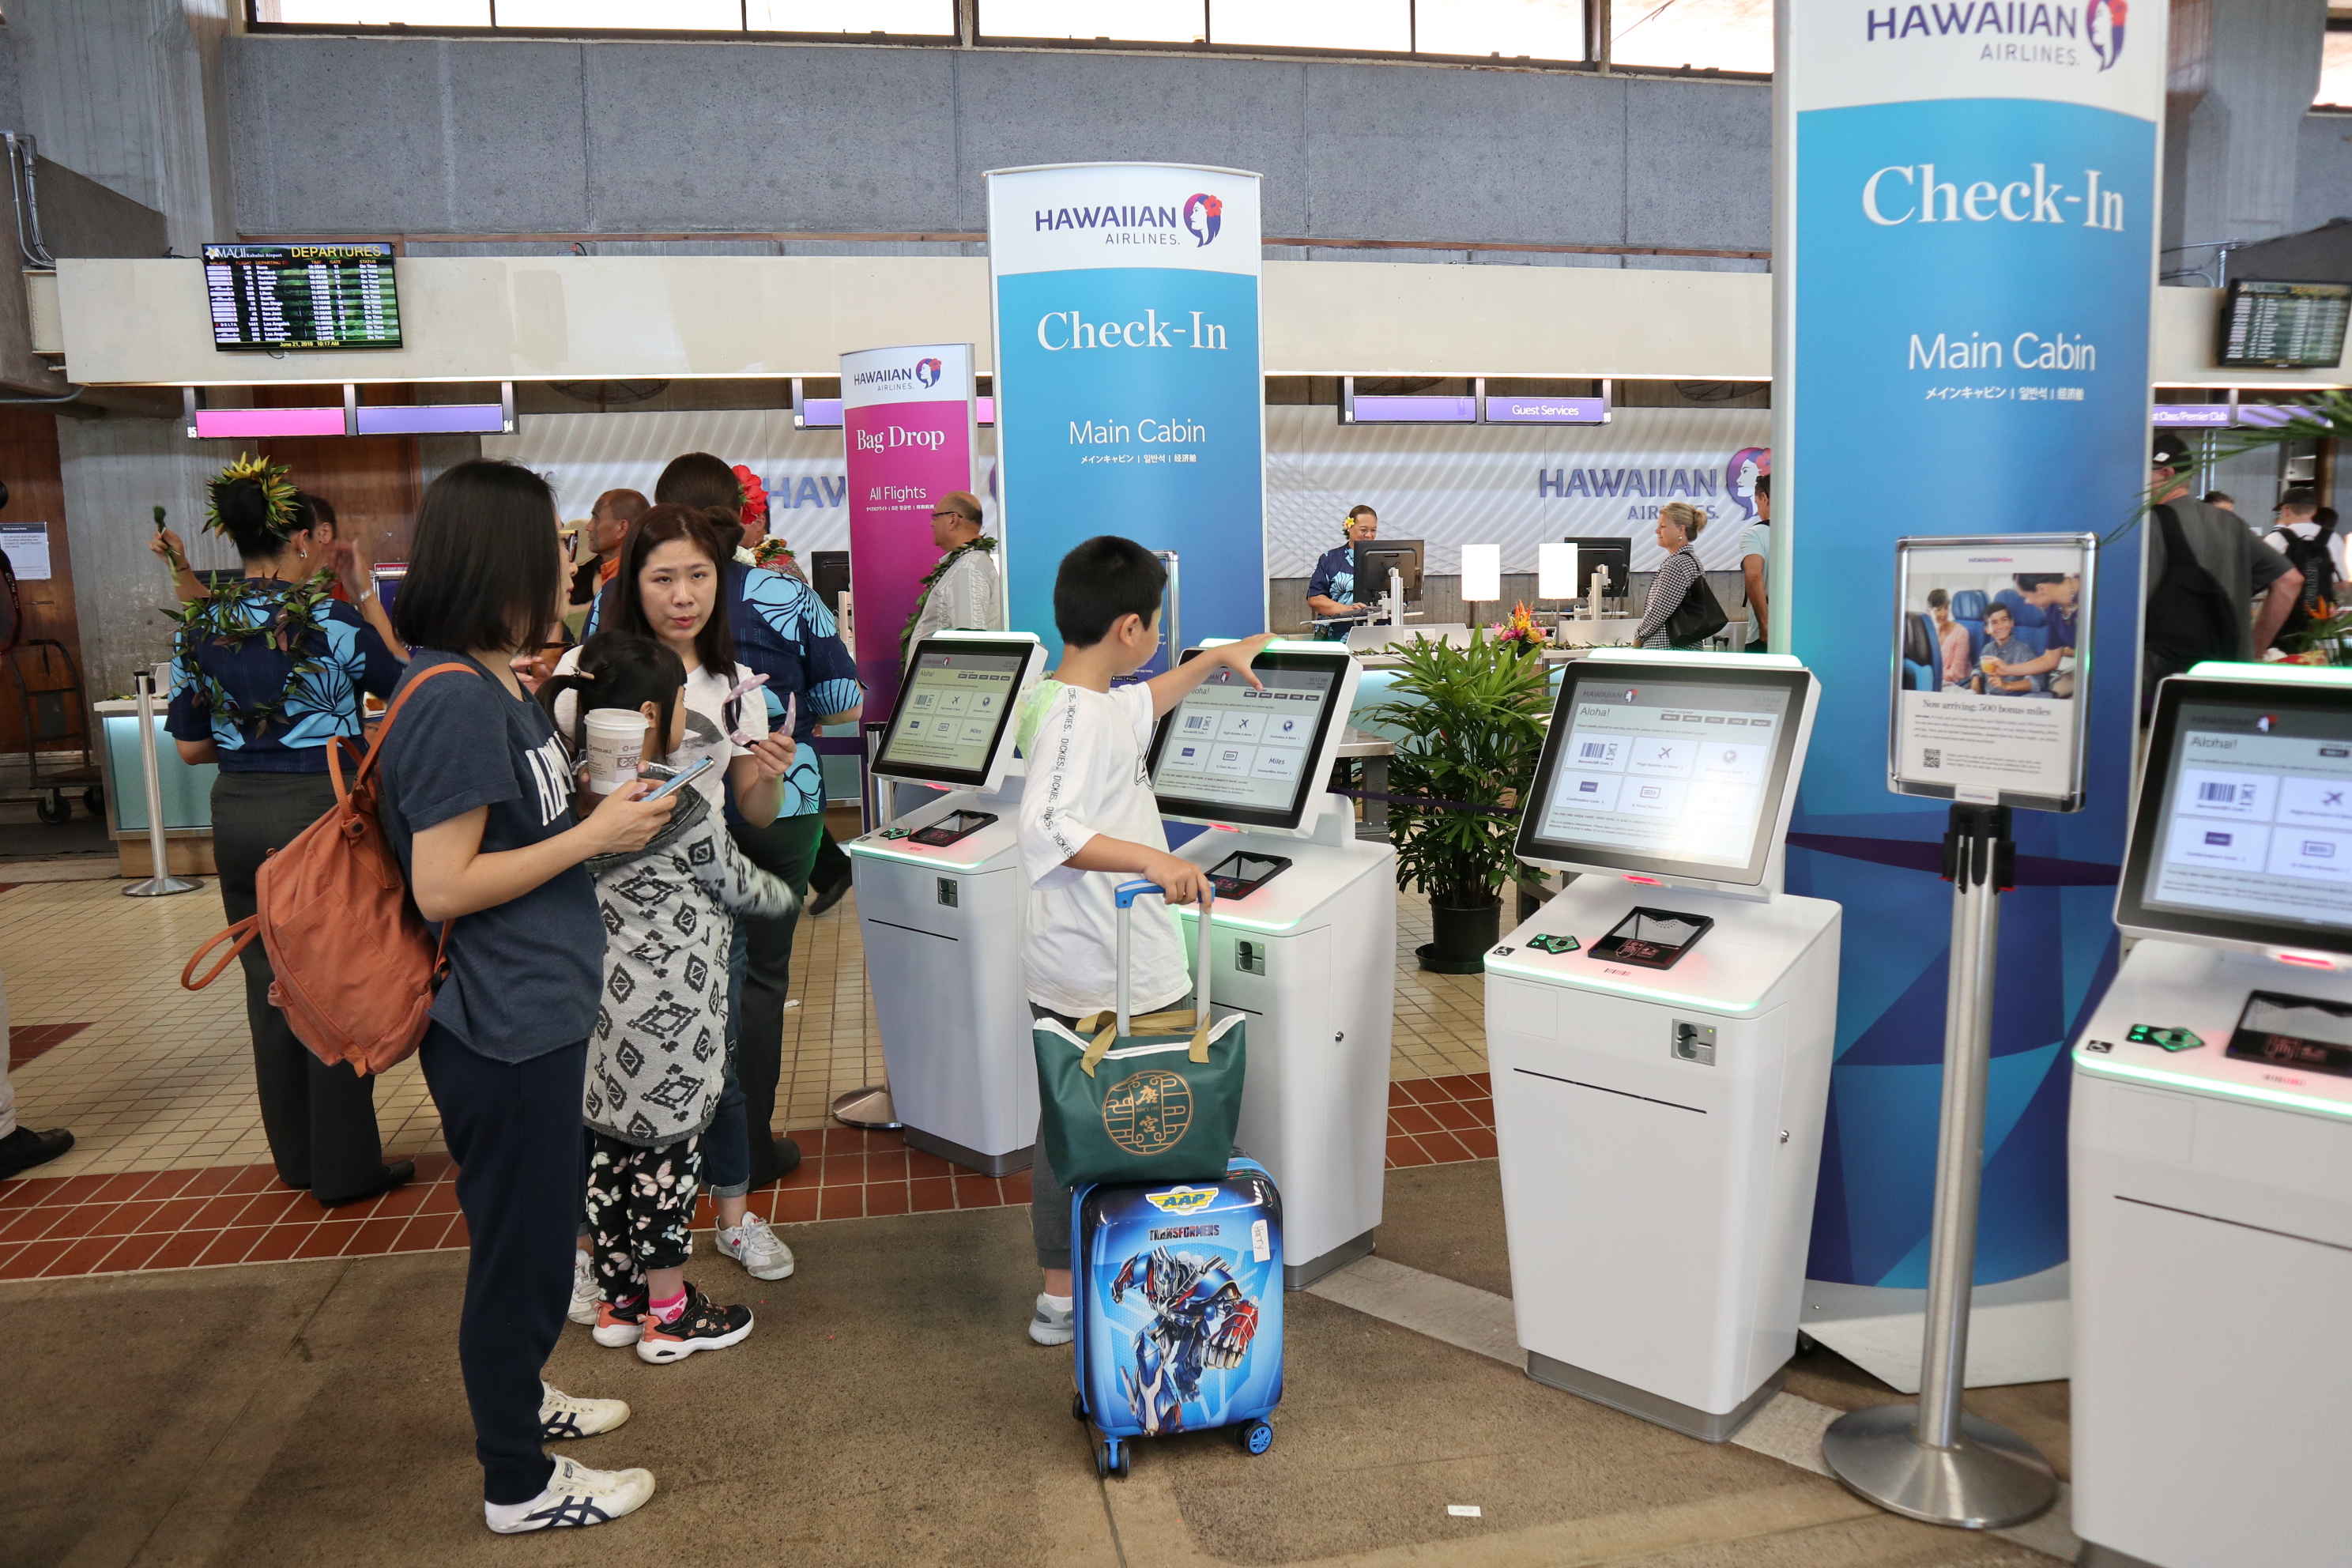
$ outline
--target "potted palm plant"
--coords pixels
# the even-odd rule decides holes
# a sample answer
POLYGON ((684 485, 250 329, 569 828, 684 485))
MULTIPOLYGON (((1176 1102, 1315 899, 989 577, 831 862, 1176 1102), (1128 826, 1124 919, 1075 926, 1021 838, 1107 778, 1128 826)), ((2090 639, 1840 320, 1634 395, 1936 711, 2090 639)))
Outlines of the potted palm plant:
POLYGON ((1474 633, 1465 647, 1418 639, 1397 651, 1402 666, 1386 700, 1370 710, 1367 719, 1392 737, 1397 750, 1388 774, 1395 795, 1389 815, 1400 886, 1419 888, 1431 900, 1434 941, 1418 950, 1423 968, 1441 973, 1478 973, 1485 951, 1498 939, 1503 891, 1527 878, 1514 853, 1519 807, 1538 758, 1550 691, 1546 668, 1530 643, 1474 633))

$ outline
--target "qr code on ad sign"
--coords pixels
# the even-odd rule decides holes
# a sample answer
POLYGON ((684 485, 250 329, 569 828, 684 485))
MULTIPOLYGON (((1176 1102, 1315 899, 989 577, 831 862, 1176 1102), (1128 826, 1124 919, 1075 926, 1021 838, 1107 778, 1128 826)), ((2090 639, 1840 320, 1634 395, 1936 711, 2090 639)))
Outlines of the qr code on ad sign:
POLYGON ((1933 769, 1940 768, 1940 750, 1930 748, 1923 751, 1923 767, 1933 769))

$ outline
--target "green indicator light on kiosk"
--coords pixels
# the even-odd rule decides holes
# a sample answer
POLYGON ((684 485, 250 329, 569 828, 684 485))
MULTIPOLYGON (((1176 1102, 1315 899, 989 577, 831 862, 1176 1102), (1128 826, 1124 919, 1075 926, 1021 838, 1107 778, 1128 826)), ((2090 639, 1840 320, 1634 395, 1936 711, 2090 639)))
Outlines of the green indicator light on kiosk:
POLYGON ((2126 1037, 2128 1042, 2156 1046, 2171 1052, 2200 1048, 2206 1043, 2200 1037, 2185 1028, 2168 1028, 2137 1024, 2130 1026, 2126 1037))
POLYGON ((1541 934, 1529 939, 1526 945, 1532 949, 1556 955, 1577 951, 1580 945, 1579 940, 1571 935, 1541 934))

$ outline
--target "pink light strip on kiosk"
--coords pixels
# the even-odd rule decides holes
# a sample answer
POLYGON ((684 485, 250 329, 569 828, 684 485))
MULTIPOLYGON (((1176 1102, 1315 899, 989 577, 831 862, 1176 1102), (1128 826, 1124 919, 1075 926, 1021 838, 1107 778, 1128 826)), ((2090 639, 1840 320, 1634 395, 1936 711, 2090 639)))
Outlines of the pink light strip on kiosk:
POLYGON ((230 409, 197 409, 194 414, 195 435, 200 438, 340 436, 345 434, 345 411, 341 405, 331 407, 230 409))

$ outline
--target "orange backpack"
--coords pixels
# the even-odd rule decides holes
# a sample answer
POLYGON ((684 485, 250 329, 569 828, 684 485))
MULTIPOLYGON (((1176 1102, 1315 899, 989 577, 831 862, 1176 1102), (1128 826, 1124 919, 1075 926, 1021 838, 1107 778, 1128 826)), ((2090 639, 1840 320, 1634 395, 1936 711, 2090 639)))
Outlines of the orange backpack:
POLYGON ((257 934, 276 974, 268 999, 284 1011, 292 1031, 327 1064, 348 1063, 362 1077, 388 1070, 414 1054, 426 1030, 436 986, 446 973, 446 946, 453 921, 444 922, 437 945, 415 905, 401 868, 381 828, 374 770, 403 704, 424 681, 447 672, 472 673, 468 665, 445 662, 416 674, 394 701, 349 786, 344 784, 341 737, 326 748, 338 804, 281 850, 271 852, 256 875, 258 912, 215 935, 193 954, 183 971, 184 988, 199 990, 219 976, 257 934), (200 979, 193 976, 205 955, 232 938, 233 943, 200 979))

